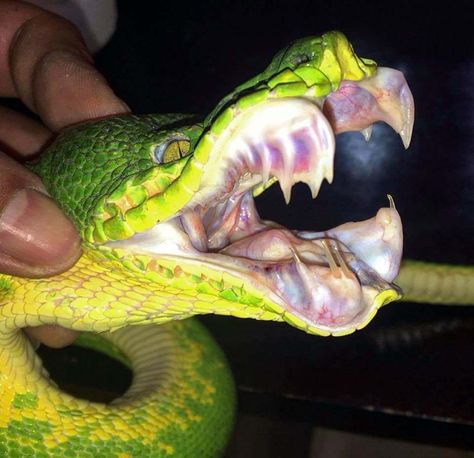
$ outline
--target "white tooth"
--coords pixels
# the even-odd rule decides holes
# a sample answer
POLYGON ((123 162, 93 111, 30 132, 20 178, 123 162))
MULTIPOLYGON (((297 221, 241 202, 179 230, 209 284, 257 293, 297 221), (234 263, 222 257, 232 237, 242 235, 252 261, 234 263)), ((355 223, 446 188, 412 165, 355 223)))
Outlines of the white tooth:
POLYGON ((405 149, 409 149, 408 148, 411 142, 412 131, 413 127, 413 123, 412 122, 411 126, 407 125, 405 125, 399 133, 399 134, 401 138, 405 149))
POLYGON ((286 204, 289 204, 291 198, 291 194, 293 183, 294 185, 293 163, 296 153, 294 145, 287 136, 283 136, 279 142, 280 149, 282 157, 283 169, 278 177, 279 182, 285 198, 286 204))
POLYGON ((327 156, 326 159, 324 168, 324 172, 323 179, 326 179, 329 184, 331 184, 333 180, 333 156, 327 156))
POLYGON ((269 178, 271 165, 270 160, 270 153, 268 150, 267 146, 264 144, 262 148, 260 150, 260 155, 262 167, 261 175, 262 177, 262 182, 265 183, 267 182, 269 178))
POLYGON ((207 251, 208 246, 207 243, 207 236, 201 218, 197 213, 190 211, 181 214, 181 220, 184 228, 193 246, 198 250, 203 252, 207 251))
POLYGON ((279 178, 278 182, 279 180, 280 187, 283 193, 285 201, 287 205, 290 203, 291 198, 292 184, 290 183, 284 177, 283 179, 279 178))
POLYGON ((310 131, 310 133, 314 147, 312 164, 313 162, 313 169, 320 171, 321 180, 318 184, 318 189, 323 178, 325 178, 330 184, 333 179, 333 166, 335 147, 335 138, 332 129, 325 118, 320 119, 319 116, 314 118, 314 122, 310 131))
POLYGON ((293 170, 293 166, 296 155, 295 147, 292 141, 288 137, 284 137, 281 142, 283 148, 282 148, 283 172, 287 178, 288 177, 290 181, 294 177, 293 170))
POLYGON ((389 201, 389 204, 390 208, 396 210, 396 208, 393 197, 389 194, 387 194, 387 197, 389 201))
POLYGON ((370 138, 371 138, 372 132, 373 127, 371 126, 366 127, 368 128, 363 129, 360 131, 366 142, 369 142, 370 138))
POLYGON ((297 271, 302 281, 304 290, 309 299, 312 299, 312 287, 314 286, 314 282, 312 278, 311 272, 301 260, 298 255, 296 251, 292 248, 291 248, 297 271))
POLYGON ((405 83, 400 92, 401 109, 402 109, 403 124, 402 128, 399 133, 406 150, 409 147, 411 140, 414 122, 414 118, 415 110, 413 96, 407 84, 405 83))
POLYGON ((399 134, 401 138, 405 149, 409 149, 408 148, 411 142, 411 134, 408 134, 406 130, 403 129, 399 134))
POLYGON ((311 182, 307 183, 311 191, 312 198, 315 199, 317 196, 319 192, 321 184, 321 180, 317 177, 313 177, 313 179, 311 182))
POLYGON ((310 175, 308 173, 307 179, 303 180, 309 187, 311 191, 312 198, 315 199, 319 192, 323 180, 325 177, 329 181, 328 177, 332 178, 327 172, 327 168, 323 157, 318 164, 317 160, 313 162, 317 164, 312 168, 316 171, 310 175))

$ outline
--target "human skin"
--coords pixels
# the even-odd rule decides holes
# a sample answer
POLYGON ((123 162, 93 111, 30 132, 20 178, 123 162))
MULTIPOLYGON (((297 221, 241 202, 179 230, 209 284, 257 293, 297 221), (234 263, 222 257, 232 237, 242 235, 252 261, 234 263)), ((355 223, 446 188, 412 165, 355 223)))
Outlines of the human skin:
MULTIPOLYGON (((65 271, 77 261, 81 252, 79 235, 71 222, 48 196, 40 179, 22 166, 19 162, 37 155, 56 133, 64 127, 89 119, 98 118, 129 111, 128 106, 115 95, 102 75, 94 68, 92 59, 77 28, 65 19, 22 1, 1 0, 0 5, 0 97, 18 97, 41 121, 34 120, 0 105, 0 272, 25 277, 45 277, 65 271)), ((76 336, 76 332, 57 327, 47 325, 26 329, 28 336, 52 347, 60 347, 71 343, 76 336)))

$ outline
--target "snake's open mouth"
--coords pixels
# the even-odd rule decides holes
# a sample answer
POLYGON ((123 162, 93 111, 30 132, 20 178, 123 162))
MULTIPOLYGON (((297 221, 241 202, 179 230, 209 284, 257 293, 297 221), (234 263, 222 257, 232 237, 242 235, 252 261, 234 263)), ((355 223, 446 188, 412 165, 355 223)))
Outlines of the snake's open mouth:
POLYGON ((137 233, 126 240, 107 244, 162 258, 171 257, 180 267, 194 263, 212 267, 213 272, 225 273, 268 298, 283 319, 310 332, 342 334, 361 328, 373 317, 380 306, 401 296, 399 289, 391 283, 398 273, 402 252, 402 223, 391 198, 389 207, 380 209, 374 218, 367 221, 348 223, 324 232, 295 231, 260 219, 254 205, 253 197, 278 180, 285 198, 289 202, 292 185, 298 182, 306 182, 315 198, 323 180, 333 181, 334 136, 341 131, 358 130, 368 137, 372 123, 381 120, 387 122, 400 134, 406 147, 410 141, 413 122, 413 99, 402 74, 395 70, 380 67, 373 76, 357 81, 343 80, 337 90, 324 97, 317 97, 306 94, 272 98, 271 93, 261 102, 248 106, 238 102, 224 110, 199 141, 182 174, 172 185, 179 186, 179 195, 191 195, 177 212, 147 231, 137 233))

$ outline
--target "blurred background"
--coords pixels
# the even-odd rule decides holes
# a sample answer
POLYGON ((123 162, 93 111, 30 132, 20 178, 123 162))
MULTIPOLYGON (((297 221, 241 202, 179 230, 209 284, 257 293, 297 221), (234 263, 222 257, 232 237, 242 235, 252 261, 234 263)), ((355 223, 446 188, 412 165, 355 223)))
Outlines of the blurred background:
MULTIPOLYGON (((82 2, 61 14, 74 16, 96 54, 96 63, 117 93, 138 113, 175 112, 208 113, 227 92, 263 69, 278 50, 295 39, 333 29, 344 31, 358 54, 404 72, 415 98, 416 118, 411 147, 406 152, 398 136, 384 124, 376 124, 369 144, 356 132, 338 136, 333 185, 325 184, 314 202, 306 186, 296 187, 288 207, 277 185, 256 200, 261 216, 297 229, 321 230, 351 220, 367 219, 387 203, 386 194, 391 193, 404 222, 405 257, 430 261, 468 264, 474 262, 474 155, 474 63, 472 30, 473 4, 469 1, 432 2, 378 1, 263 1, 241 2, 224 0, 203 2, 82 2)), ((341 338, 322 338, 306 335, 286 325, 216 317, 202 318, 228 356, 239 389, 239 410, 235 433, 228 451, 228 457, 370 457, 374 456, 467 457, 474 446, 473 355, 474 308, 404 303, 394 303, 383 309, 365 331, 341 338)), ((126 389, 131 374, 114 362, 73 347, 62 351, 39 349, 54 377, 72 391, 84 390, 86 397, 111 398, 126 389)), ((52 8, 63 8, 65 2, 42 2, 52 8)))

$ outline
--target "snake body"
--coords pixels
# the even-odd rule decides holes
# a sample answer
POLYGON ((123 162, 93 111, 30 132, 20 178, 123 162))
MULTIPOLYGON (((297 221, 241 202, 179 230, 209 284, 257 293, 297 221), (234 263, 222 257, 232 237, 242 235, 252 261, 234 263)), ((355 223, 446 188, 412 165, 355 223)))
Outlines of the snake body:
POLYGON ((292 231, 259 219, 251 199, 278 180, 287 199, 295 181, 307 182, 315 196, 324 177, 331 182, 335 133, 346 130, 363 130, 379 119, 391 124, 408 146, 413 122, 413 101, 401 72, 378 68, 372 60, 359 58, 342 33, 332 32, 299 40, 278 53, 267 68, 224 98, 202 123, 187 115, 118 116, 65 129, 31 168, 41 176, 48 190, 78 227, 83 239, 83 255, 74 267, 63 274, 44 279, 24 279, 0 274, 0 456, 142 457, 149 456, 205 457, 222 455, 231 430, 235 404, 234 386, 225 358, 204 328, 189 316, 208 313, 286 322, 311 334, 344 335, 364 327, 384 304, 401 297, 401 288, 408 299, 446 303, 474 303, 471 267, 437 266, 406 261, 395 286, 401 255, 401 223, 393 204, 365 223, 350 223, 322 233, 292 231), (93 333, 82 336, 82 344, 104 352, 133 368, 134 378, 128 392, 108 405, 75 398, 59 390, 45 371, 39 358, 20 329, 45 323, 93 333))

